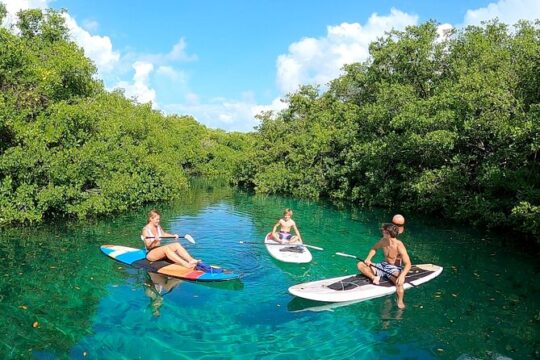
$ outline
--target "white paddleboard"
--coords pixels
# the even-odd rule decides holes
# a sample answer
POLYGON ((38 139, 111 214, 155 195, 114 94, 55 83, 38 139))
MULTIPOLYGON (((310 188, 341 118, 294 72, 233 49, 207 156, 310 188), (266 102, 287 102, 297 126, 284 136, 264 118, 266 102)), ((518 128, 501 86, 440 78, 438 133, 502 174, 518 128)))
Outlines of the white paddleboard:
MULTIPOLYGON (((291 294, 303 298, 317 301, 334 302, 363 301, 395 293, 396 289, 392 282, 388 280, 381 281, 379 285, 374 285, 367 277, 357 274, 304 283, 292 286, 288 290, 291 294)), ((430 264, 420 264, 418 265, 413 265, 406 277, 405 289, 412 288, 411 283, 417 286, 426 282, 436 277, 442 272, 443 268, 439 266, 430 264)))
POLYGON ((272 239, 272 233, 268 233, 265 237, 264 243, 267 250, 273 258, 283 262, 294 263, 309 263, 312 259, 312 255, 308 248, 299 243, 287 244, 282 244, 272 239))

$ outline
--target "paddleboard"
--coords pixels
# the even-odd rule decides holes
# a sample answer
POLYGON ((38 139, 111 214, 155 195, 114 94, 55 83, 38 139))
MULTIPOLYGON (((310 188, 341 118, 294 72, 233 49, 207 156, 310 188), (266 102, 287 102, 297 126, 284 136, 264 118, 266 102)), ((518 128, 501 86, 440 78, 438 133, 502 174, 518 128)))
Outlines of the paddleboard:
POLYGON ((211 267, 216 270, 207 272, 199 270, 191 269, 163 260, 151 262, 146 259, 146 252, 142 249, 133 248, 124 246, 114 245, 102 245, 100 248, 103 253, 109 257, 124 264, 129 265, 135 268, 140 268, 149 272, 161 274, 177 278, 188 280, 205 282, 218 281, 226 281, 240 278, 241 274, 212 265, 211 267))
POLYGON ((264 242, 267 250, 273 258, 283 262, 294 263, 308 263, 312 260, 312 256, 310 251, 306 247, 299 243, 297 244, 281 244, 273 239, 272 233, 268 233, 265 237, 264 242))
MULTIPOLYGON (((396 289, 393 283, 386 279, 381 281, 379 285, 374 285, 366 276, 359 274, 351 275, 316 281, 304 283, 292 286, 288 290, 291 294, 305 299, 328 302, 345 302, 362 300, 363 301, 395 293, 396 289)), ((417 265, 413 265, 406 277, 405 289, 411 288, 411 283, 417 286, 435 278, 442 272, 443 268, 439 266, 431 264, 421 264, 417 265)))

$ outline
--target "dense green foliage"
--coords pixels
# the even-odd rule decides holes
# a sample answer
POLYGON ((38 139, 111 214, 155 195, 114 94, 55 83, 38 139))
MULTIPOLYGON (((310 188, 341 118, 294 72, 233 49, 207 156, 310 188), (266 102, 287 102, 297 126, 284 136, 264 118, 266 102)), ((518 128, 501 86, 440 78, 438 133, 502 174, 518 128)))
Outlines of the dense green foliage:
MULTIPOLYGON (((101 82, 96 79, 96 68, 78 46, 69 40, 67 29, 60 13, 54 11, 28 10, 19 13, 18 32, 0 28, 0 224, 33 223, 56 217, 75 217, 82 218, 121 211, 152 201, 171 199, 187 187, 187 175, 230 175, 235 163, 242 155, 249 139, 248 135, 207 129, 189 116, 167 116, 155 111, 147 104, 140 105, 125 98, 121 92, 107 92, 101 82)), ((0 5, 0 15, 5 15, 5 9, 0 5)))
POLYGON ((432 22, 389 33, 370 45, 371 59, 367 63, 346 65, 342 76, 331 82, 327 91, 307 86, 288 96, 289 108, 278 114, 267 113, 260 116, 262 122, 256 135, 256 150, 239 165, 235 180, 238 185, 253 188, 260 193, 279 193, 312 198, 326 197, 367 206, 385 206, 407 212, 424 212, 492 227, 512 228, 535 237, 540 238, 540 170, 538 158, 540 143, 540 23, 521 22, 512 29, 496 21, 478 27, 473 26, 438 37, 436 24, 432 22))

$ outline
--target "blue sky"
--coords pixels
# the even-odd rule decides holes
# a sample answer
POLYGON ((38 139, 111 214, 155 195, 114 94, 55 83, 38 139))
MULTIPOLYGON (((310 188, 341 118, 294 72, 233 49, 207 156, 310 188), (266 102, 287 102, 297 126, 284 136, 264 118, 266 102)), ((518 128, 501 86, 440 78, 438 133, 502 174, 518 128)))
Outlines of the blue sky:
POLYGON ((98 74, 108 89, 123 88, 126 94, 141 103, 150 102, 154 108, 168 114, 192 115, 204 125, 229 131, 251 131, 258 123, 254 115, 264 110, 278 111, 286 105, 280 100, 288 93, 296 90, 300 84, 317 84, 324 86, 330 80, 339 76, 341 67, 347 63, 367 60, 369 43, 393 28, 398 30, 433 19, 443 27, 461 27, 497 17, 502 21, 513 25, 519 19, 535 20, 540 17, 540 0, 467 1, 463 0, 445 1, 413 0, 406 1, 364 0, 189 0, 148 1, 140 0, 0 0, 6 4, 9 14, 3 26, 12 23, 17 10, 29 8, 67 9, 66 20, 73 38, 98 67, 98 74))

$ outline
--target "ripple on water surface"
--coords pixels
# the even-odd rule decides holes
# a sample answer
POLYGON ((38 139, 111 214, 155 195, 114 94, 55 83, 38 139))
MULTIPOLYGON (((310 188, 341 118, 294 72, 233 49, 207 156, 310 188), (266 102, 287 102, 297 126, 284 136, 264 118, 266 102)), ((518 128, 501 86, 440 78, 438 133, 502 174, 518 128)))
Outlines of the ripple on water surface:
POLYGON ((517 275, 513 269, 520 268, 520 273, 537 273, 534 257, 495 239, 488 240, 474 232, 442 224, 430 225, 417 218, 410 220, 403 238, 414 263, 437 263, 445 269, 439 277, 406 293, 407 308, 403 311, 396 308, 393 296, 345 305, 313 302, 292 297, 286 289, 294 284, 355 273, 356 260, 334 255, 337 250, 364 257, 379 234, 378 226, 391 214, 339 209, 324 204, 273 197, 253 197, 226 193, 223 199, 205 192, 170 208, 162 207, 162 225, 167 231, 192 235, 197 243, 181 242, 196 258, 243 273, 242 279, 220 283, 171 282, 119 264, 100 254, 99 245, 106 243, 141 246, 138 234, 144 223, 146 211, 79 228, 54 228, 19 239, 17 252, 7 241, 0 251, 7 274, 20 274, 2 277, 2 299, 0 306, 5 318, 1 354, 3 358, 34 357, 40 359, 63 357, 93 359, 163 359, 227 358, 246 359, 400 359, 404 357, 426 359, 455 358, 538 358, 539 321, 538 286, 517 275), (323 247, 324 251, 312 250, 313 260, 310 264, 285 264, 270 258, 262 244, 263 237, 270 230, 284 207, 292 207, 306 243, 323 247))

